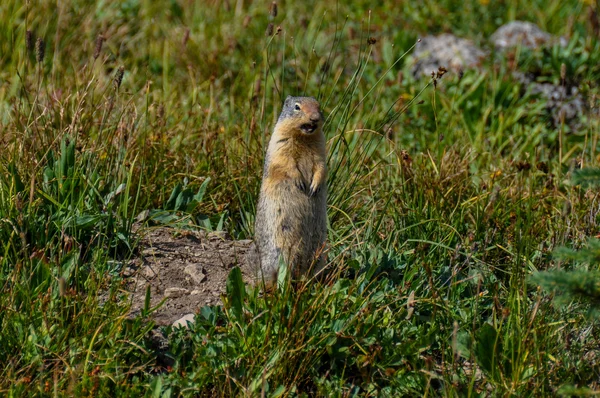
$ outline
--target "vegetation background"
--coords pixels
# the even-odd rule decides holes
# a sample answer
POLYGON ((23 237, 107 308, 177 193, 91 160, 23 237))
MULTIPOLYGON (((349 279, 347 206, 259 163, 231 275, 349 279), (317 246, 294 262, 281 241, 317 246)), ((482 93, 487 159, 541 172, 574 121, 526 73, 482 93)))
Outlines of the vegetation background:
POLYGON ((551 255, 558 246, 578 248, 598 233, 598 190, 572 183, 573 170, 598 164, 599 3, 587 0, 470 0, 350 2, 278 1, 275 13, 270 1, 217 0, 35 1, 4 0, 0 6, 0 392, 8 396, 44 395, 61 396, 313 396, 515 396, 588 395, 600 393, 599 328, 587 302, 569 301, 558 307, 528 276, 547 269, 598 270, 574 256, 559 262, 551 255), (238 239, 251 238, 264 149, 283 100, 287 94, 317 96, 328 116, 330 264, 338 273, 328 284, 308 283, 293 293, 287 286, 271 298, 241 286, 237 270, 230 275, 225 306, 203 308, 191 329, 163 328, 169 349, 158 348, 152 337, 151 307, 131 319, 122 271, 148 225, 135 222, 138 214, 150 209, 164 221, 196 229, 225 230, 238 239), (467 38, 491 52, 480 68, 437 78, 413 76, 411 52, 419 37, 446 32, 467 38), (538 81, 577 87, 587 103, 577 128, 553 124, 542 98, 513 76, 515 71, 532 74, 538 81), (531 21, 552 34, 566 37, 569 45, 498 55, 488 41, 493 31, 511 20, 531 21), (177 204, 169 200, 174 190, 187 192, 177 204), (204 197, 191 198, 203 186, 204 197))

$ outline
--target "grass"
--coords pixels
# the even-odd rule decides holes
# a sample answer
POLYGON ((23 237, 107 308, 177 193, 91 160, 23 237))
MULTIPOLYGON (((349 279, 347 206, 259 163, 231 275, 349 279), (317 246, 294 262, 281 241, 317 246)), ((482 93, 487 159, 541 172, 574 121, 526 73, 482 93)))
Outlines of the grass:
POLYGON ((295 396, 299 395, 378 396, 529 396, 598 394, 598 322, 588 318, 589 304, 573 302, 558 308, 528 277, 538 270, 582 268, 576 259, 556 260, 551 253, 560 246, 579 247, 598 233, 597 190, 570 182, 574 168, 598 165, 598 39, 589 10, 600 6, 591 1, 441 1, 332 4, 281 2, 276 16, 268 14, 270 3, 158 1, 24 3, 8 0, 0 8, 0 162, 0 391, 3 395, 154 396, 201 395, 295 396), (264 297, 242 284, 237 270, 231 273, 224 307, 203 307, 190 330, 165 328, 169 349, 162 352, 151 337, 151 308, 130 319, 122 272, 137 249, 136 217, 147 210, 169 222, 180 217, 197 228, 224 229, 237 239, 251 238, 264 150, 284 97, 290 93, 317 96, 325 110, 329 155, 329 263, 336 273, 327 284, 307 283, 293 291, 284 285, 277 295, 264 297), (411 75, 411 51, 419 36, 450 31, 489 48, 488 38, 500 25, 513 19, 530 20, 553 34, 569 37, 569 47, 515 53, 516 61, 490 57, 481 70, 447 74, 436 82, 411 75), (581 116, 581 128, 554 127, 544 101, 512 77, 513 69, 534 72, 540 82, 560 83, 563 63, 569 84, 576 86, 596 113, 581 116), (44 56, 26 40, 28 30, 43 40, 44 56), (276 34, 264 35, 270 22, 276 34))

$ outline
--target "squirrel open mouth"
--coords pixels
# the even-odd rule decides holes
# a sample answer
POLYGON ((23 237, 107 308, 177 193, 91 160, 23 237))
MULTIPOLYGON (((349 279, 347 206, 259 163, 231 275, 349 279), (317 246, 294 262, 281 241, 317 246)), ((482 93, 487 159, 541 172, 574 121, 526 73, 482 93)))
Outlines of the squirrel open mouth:
POLYGON ((310 134, 314 132, 317 129, 318 125, 317 123, 305 123, 300 126, 301 131, 306 134, 310 134))

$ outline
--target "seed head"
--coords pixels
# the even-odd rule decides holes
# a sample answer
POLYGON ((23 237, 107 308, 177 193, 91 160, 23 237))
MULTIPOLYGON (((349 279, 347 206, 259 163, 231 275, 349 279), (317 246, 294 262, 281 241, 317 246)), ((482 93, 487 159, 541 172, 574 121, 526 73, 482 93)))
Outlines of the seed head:
POLYGON ((28 52, 32 52, 34 49, 34 40, 33 33, 31 30, 27 30, 26 33, 25 38, 26 48, 28 52))
POLYGON ((274 18, 277 16, 278 12, 278 7, 276 1, 273 1, 270 8, 270 15, 273 19, 274 18))
POLYGON ((266 30, 265 35, 268 36, 272 36, 273 34, 274 27, 273 23, 269 23, 266 30))
POLYGON ((182 41, 183 47, 186 47, 188 41, 190 36, 190 29, 188 28, 186 28, 182 41))
POLYGON ((258 99, 259 96, 261 91, 261 80, 259 79, 257 79, 254 86, 253 98, 254 100, 258 99))
POLYGON ((546 174, 549 172, 549 168, 547 163, 541 161, 536 164, 536 168, 546 174))
POLYGON ((563 62, 561 65, 560 73, 561 81, 563 81, 564 83, 566 76, 566 66, 563 62))
POLYGON ((401 71, 403 70, 399 70, 397 74, 397 83, 398 85, 402 85, 404 77, 404 73, 401 71))
POLYGON ((93 58, 96 59, 100 56, 102 49, 103 43, 105 40, 105 38, 101 35, 99 34, 96 39, 95 47, 94 51, 93 58))
POLYGON ((35 48, 36 52, 36 59, 38 63, 42 63, 44 59, 45 53, 45 44, 42 38, 38 38, 36 42, 35 48))
POLYGON ((22 211, 24 207, 24 203, 23 199, 21 195, 16 195, 14 200, 15 208, 18 212, 20 212, 22 211))
POLYGON ((367 43, 370 45, 374 45, 377 41, 377 39, 373 37, 370 37, 367 39, 367 43))
POLYGON ((600 19, 596 8, 591 5, 590 5, 588 9, 588 19, 593 31, 596 36, 600 35, 600 19))
POLYGON ((436 78, 438 79, 442 77, 447 71, 446 67, 440 66, 436 74, 436 78))
POLYGON ((527 171, 531 169, 531 165, 529 162, 525 161, 518 161, 513 163, 514 167, 520 172, 527 171))
POLYGON ((124 73, 124 66, 120 66, 117 71, 115 75, 113 83, 115 90, 118 90, 122 82, 123 77, 124 73))
POLYGON ((65 278, 61 277, 59 277, 58 281, 59 295, 62 297, 66 296, 66 282, 65 278))

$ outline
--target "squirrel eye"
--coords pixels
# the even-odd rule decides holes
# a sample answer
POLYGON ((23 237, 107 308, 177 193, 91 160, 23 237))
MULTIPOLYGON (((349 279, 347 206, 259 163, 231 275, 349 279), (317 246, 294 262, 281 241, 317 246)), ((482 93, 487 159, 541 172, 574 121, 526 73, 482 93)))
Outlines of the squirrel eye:
POLYGON ((300 106, 299 104, 295 104, 294 110, 295 109, 297 111, 301 110, 300 106))

